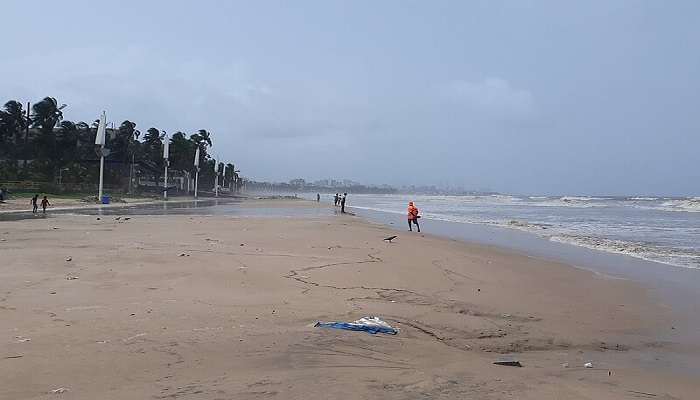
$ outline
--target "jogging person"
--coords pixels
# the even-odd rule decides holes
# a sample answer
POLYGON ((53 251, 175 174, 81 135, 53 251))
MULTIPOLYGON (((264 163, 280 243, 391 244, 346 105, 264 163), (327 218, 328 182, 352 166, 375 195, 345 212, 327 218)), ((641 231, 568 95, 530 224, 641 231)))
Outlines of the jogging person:
POLYGON ((419 216, 419 211, 417 207, 415 207, 414 203, 411 201, 408 206, 407 211, 407 215, 408 221, 409 231, 412 231, 412 223, 416 225, 418 233, 419 231, 420 233, 420 227, 418 222, 419 216))

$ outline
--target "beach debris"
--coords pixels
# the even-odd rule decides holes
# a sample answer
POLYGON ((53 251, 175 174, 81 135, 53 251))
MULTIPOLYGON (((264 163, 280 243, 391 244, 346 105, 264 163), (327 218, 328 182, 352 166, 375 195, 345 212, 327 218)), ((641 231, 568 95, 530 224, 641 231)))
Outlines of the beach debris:
POLYGON ((54 295, 57 293, 54 291, 53 291, 48 294, 54 295))
POLYGON ((96 220, 98 220, 98 221, 102 219, 99 217, 97 217, 96 220))
POLYGON ((70 256, 66 258, 66 262, 68 262, 72 261, 72 256, 71 258, 70 256))
POLYGON ((55 226, 51 229, 58 230, 59 228, 55 226))
POLYGON ((588 362, 584 364, 584 367, 587 368, 593 368, 593 366, 592 362, 588 362))
POLYGON ((329 328, 346 330, 357 331, 363 331, 372 334, 382 333, 394 335, 398 334, 398 330, 390 326, 389 324, 377 317, 372 316, 368 317, 364 317, 358 320, 351 322, 317 322, 313 327, 329 328))
POLYGON ((655 397, 658 395, 651 393, 638 391, 632 390, 628 390, 629 393, 632 393, 636 395, 640 395, 650 397, 655 397))
POLYGON ((121 217, 116 217, 115 220, 117 221, 121 220, 121 217))
POLYGON ((127 221, 131 219, 130 217, 126 217, 125 216, 124 221, 127 221))
POLYGON ((522 367, 522 365, 518 359, 512 356, 502 356, 492 363, 494 364, 503 366, 522 367))
POLYGON ((4 238, 0 239, 0 242, 5 242, 6 240, 7 239, 4 238))
POLYGON ((245 245, 246 244, 242 243, 238 246, 242 246, 241 247, 245 245))
POLYGON ((17 343, 22 343, 32 341, 30 340, 32 339, 21 336, 16 336, 15 338, 17 339, 17 343))
POLYGON ((562 366, 563 368, 567 368, 569 367, 569 363, 563 363, 562 366))
POLYGON ((134 339, 145 336, 148 334, 146 333, 140 333, 129 337, 125 339, 123 339, 123 342, 128 342, 134 339))
POLYGON ((398 237, 395 235, 388 237, 383 240, 386 241, 390 243, 392 243, 392 240, 398 237))
POLYGON ((50 391, 50 393, 55 394, 61 394, 66 392, 70 389, 63 387, 59 387, 61 388, 54 389, 50 391))
POLYGON ((76 280, 80 278, 78 276, 70 275, 69 275, 65 278, 68 280, 76 280))
POLYGON ((2 358, 4 359, 16 359, 21 358, 24 356, 22 355, 14 355, 12 356, 8 356, 2 358))

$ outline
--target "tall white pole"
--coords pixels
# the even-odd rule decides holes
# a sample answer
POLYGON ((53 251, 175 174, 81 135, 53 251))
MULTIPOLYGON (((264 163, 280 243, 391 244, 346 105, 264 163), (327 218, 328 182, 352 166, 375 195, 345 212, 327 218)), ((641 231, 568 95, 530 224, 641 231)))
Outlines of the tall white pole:
POLYGON ((215 197, 218 197, 219 177, 218 168, 218 164, 215 159, 214 161, 215 177, 215 197))
POLYGON ((104 147, 105 143, 106 123, 106 114, 104 111, 100 117, 97 131, 96 133, 95 144, 100 146, 100 168, 99 183, 98 198, 98 202, 102 202, 103 190, 103 182, 104 160, 104 147))
POLYGON ((168 168, 169 160, 165 160, 164 175, 164 190, 163 194, 164 200, 167 200, 167 186, 168 172, 168 168))
POLYGON ((226 166, 225 162, 223 166, 222 179, 221 184, 222 188, 225 187, 226 166))
POLYGON ((198 168, 197 166, 196 171, 194 186, 194 196, 196 200, 198 197, 198 184, 199 166, 198 168))
POLYGON ((164 165, 164 184, 163 189, 164 187, 163 196, 164 200, 167 200, 167 180, 168 176, 169 156, 169 140, 167 135, 168 134, 164 135, 164 142, 163 155, 165 167, 164 165))
POLYGON ((104 156, 103 154, 104 146, 100 146, 100 155, 101 153, 100 162, 100 168, 99 183, 99 187, 98 202, 102 202, 103 190, 103 180, 104 160, 104 156))
POLYGON ((196 200, 198 197, 198 176, 200 168, 199 167, 199 162, 200 152, 199 145, 196 149, 194 162, 194 166, 196 169, 195 181, 194 188, 194 196, 196 200))

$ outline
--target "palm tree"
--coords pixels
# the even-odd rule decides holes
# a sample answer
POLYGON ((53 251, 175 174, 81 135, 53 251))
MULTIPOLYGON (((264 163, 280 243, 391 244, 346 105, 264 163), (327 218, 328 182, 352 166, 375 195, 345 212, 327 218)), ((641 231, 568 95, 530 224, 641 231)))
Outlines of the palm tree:
POLYGON ((6 155, 10 156, 13 160, 17 160, 21 155, 24 146, 20 145, 22 141, 22 135, 26 128, 27 124, 27 119, 21 103, 11 100, 5 103, 4 108, 0 113, 0 143, 6 143, 7 146, 3 145, 3 149, 8 149, 10 141, 15 143, 11 150, 6 150, 6 155))
POLYGON ((144 135, 142 144, 144 157, 143 163, 149 167, 151 174, 156 182, 160 179, 164 165, 162 154, 163 139, 164 135, 158 129, 153 127, 148 129, 145 135, 144 135))
POLYGON ((61 162, 54 157, 57 153, 56 137, 54 134, 54 129, 58 123, 63 117, 62 110, 63 106, 59 107, 56 98, 46 97, 32 106, 33 113, 32 120, 32 126, 39 128, 41 134, 34 140, 35 154, 36 158, 39 162, 38 166, 41 172, 51 177, 55 174, 56 168, 61 162))
POLYGON ((188 172, 192 170, 193 162, 193 158, 195 154, 196 144, 192 141, 187 139, 184 133, 178 131, 171 137, 170 153, 171 167, 175 170, 183 172, 188 172))
POLYGON ((196 133, 195 133, 190 136, 190 140, 195 144, 195 150, 198 146, 200 150, 200 159, 199 161, 200 169, 204 169, 205 164, 209 158, 207 148, 212 146, 212 142, 210 133, 203 129, 201 129, 196 133))
POLYGON ((45 97, 44 99, 32 106, 33 116, 33 122, 32 126, 37 127, 44 133, 52 133, 54 128, 63 118, 62 109, 66 106, 58 106, 58 103, 56 99, 51 97, 45 97))

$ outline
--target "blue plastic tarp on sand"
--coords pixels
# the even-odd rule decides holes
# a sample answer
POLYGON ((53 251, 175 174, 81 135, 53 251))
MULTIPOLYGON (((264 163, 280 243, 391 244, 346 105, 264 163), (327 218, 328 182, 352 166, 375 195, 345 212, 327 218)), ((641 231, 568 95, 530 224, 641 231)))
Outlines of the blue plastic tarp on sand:
POLYGON ((372 334, 382 333, 386 334, 397 335, 398 330, 390 326, 385 322, 375 317, 370 317, 358 320, 351 323, 341 322, 317 322, 314 326, 316 327, 337 329, 355 331, 363 331, 372 334))

